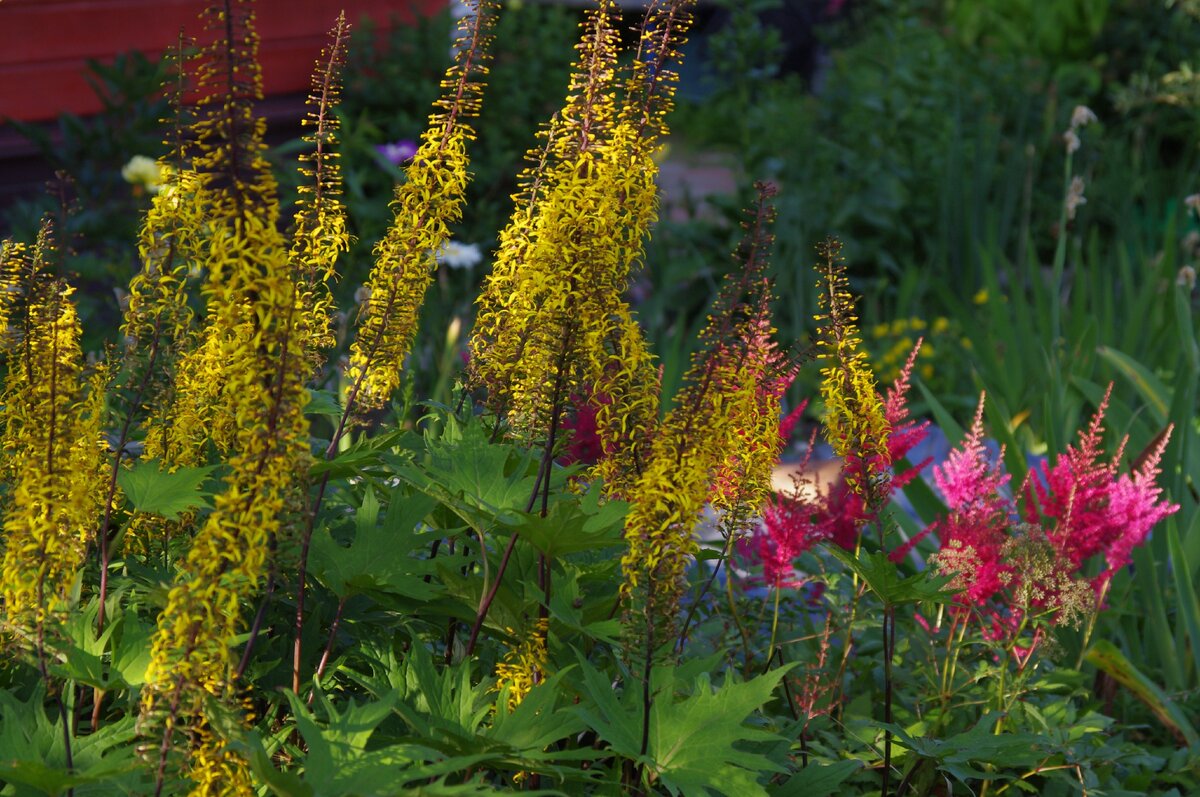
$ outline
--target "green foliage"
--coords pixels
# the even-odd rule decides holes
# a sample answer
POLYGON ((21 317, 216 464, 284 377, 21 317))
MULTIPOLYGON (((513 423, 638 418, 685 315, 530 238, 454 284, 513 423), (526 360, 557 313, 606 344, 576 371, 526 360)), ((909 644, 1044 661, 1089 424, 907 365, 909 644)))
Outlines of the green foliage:
POLYGON ((178 468, 173 471, 164 470, 159 462, 152 460, 144 460, 118 472, 117 477, 118 483, 134 509, 158 515, 172 520, 178 518, 182 513, 208 506, 208 499, 212 494, 201 489, 216 467, 178 468))

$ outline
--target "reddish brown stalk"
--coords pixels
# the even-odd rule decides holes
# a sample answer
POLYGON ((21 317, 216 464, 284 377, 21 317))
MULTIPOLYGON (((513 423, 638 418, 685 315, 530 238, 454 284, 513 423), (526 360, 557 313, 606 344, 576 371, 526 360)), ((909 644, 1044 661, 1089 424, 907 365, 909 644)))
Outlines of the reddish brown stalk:
MULTIPOLYGON (((553 454, 562 408, 562 395, 566 359, 573 333, 569 331, 565 338, 560 353, 552 402, 551 424, 536 478, 525 511, 530 512, 536 504, 540 491, 542 499, 541 515, 545 518, 548 508, 549 488, 553 462, 553 454)), ((466 650, 468 656, 473 654, 478 637, 491 605, 494 600, 519 535, 513 533, 509 540, 492 583, 477 612, 477 616, 471 630, 466 650)), ((487 551, 481 548, 480 555, 486 557, 487 551)), ((547 606, 549 585, 547 572, 547 606)))
POLYGON ((314 687, 309 690, 306 704, 311 706, 315 696, 315 689, 321 678, 328 663, 340 624, 347 598, 343 597, 339 601, 336 612, 329 631, 327 641, 314 676, 314 687))

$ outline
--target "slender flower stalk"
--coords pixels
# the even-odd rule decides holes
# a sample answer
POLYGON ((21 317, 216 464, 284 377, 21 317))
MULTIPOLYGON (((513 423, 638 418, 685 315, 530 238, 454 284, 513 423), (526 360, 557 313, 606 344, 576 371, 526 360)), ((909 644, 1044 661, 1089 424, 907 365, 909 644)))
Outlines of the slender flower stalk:
POLYGON ((474 14, 461 19, 456 59, 442 80, 443 91, 416 153, 406 170, 406 181, 397 187, 392 204, 394 222, 375 249, 376 262, 365 288, 369 297, 360 314, 347 375, 350 386, 346 404, 365 411, 383 406, 400 383, 402 368, 416 334, 418 315, 437 266, 436 255, 450 238, 449 226, 461 218, 468 178, 467 142, 476 136, 468 121, 479 114, 495 9, 490 0, 477 0, 474 14))
POLYGON ((779 387, 791 378, 780 374, 781 357, 765 334, 769 330, 767 285, 764 276, 771 239, 769 226, 774 214, 769 202, 774 188, 760 184, 760 195, 738 257, 743 267, 727 279, 701 334, 702 349, 695 357, 676 402, 653 443, 647 463, 631 494, 625 532, 628 548, 622 559, 627 627, 635 641, 649 654, 673 637, 675 616, 689 563, 697 550, 693 532, 704 504, 712 497, 727 510, 734 508, 735 492, 748 503, 765 494, 779 446, 777 428, 779 387), (760 422, 773 405, 776 409, 769 425, 760 422), (646 632, 632 625, 638 618, 646 618, 646 632))
POLYGON ((341 199, 342 183, 337 154, 334 150, 340 124, 336 109, 341 89, 340 73, 345 61, 350 27, 342 11, 339 16, 313 73, 308 115, 303 123, 312 129, 303 139, 314 148, 301 156, 300 174, 304 181, 299 188, 298 211, 295 217, 290 257, 298 288, 297 320, 308 325, 306 358, 312 371, 318 370, 324 359, 324 352, 336 344, 330 324, 334 301, 328 285, 337 277, 336 266, 340 254, 348 250, 352 239, 347 228, 346 211, 341 199))

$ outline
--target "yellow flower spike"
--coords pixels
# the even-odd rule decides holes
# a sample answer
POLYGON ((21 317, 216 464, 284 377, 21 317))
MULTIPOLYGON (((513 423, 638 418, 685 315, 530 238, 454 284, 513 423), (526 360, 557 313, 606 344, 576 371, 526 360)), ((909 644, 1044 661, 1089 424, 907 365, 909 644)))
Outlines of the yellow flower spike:
POLYGON ((674 410, 669 412, 651 446, 645 467, 631 490, 624 534, 629 547, 622 559, 626 630, 632 641, 631 650, 639 647, 650 657, 671 637, 686 570, 698 547, 692 532, 709 497, 720 508, 737 513, 742 504, 750 505, 766 494, 778 444, 779 398, 790 379, 768 339, 772 331, 767 313, 769 294, 763 275, 771 241, 768 229, 773 213, 767 202, 774 192, 770 186, 760 186, 759 203, 738 259, 744 264, 740 274, 727 278, 701 337, 702 348, 693 360, 674 410))
POLYGON ((478 114, 481 103, 481 79, 487 72, 481 61, 486 58, 495 11, 491 0, 477 0, 475 14, 462 19, 456 63, 448 70, 442 84, 444 92, 406 172, 406 181, 397 187, 391 206, 394 214, 393 224, 375 249, 376 262, 366 286, 371 298, 360 313, 356 338, 351 349, 347 378, 351 385, 347 403, 363 411, 383 406, 400 383, 402 368, 416 334, 419 311, 437 266, 435 254, 449 238, 448 225, 460 220, 468 178, 466 144, 475 134, 466 120, 478 114))
MULTIPOLYGON (((157 447, 172 466, 202 460, 206 437, 228 456, 224 488, 194 539, 157 622, 142 700, 141 732, 158 736, 148 746, 158 758, 159 788, 179 730, 182 736, 205 727, 204 707, 209 698, 231 703, 234 676, 231 646, 242 631, 241 604, 254 596, 267 572, 274 540, 286 530, 284 522, 302 507, 295 479, 308 471, 311 458, 304 406, 307 401, 305 357, 312 344, 284 240, 276 227, 277 208, 273 178, 262 155, 261 120, 254 118, 251 101, 257 88, 256 43, 247 6, 231 2, 211 18, 221 36, 232 29, 235 41, 219 41, 206 52, 211 62, 226 65, 232 78, 201 104, 204 115, 195 126, 205 184, 200 192, 208 222, 202 248, 207 303, 205 325, 198 347, 183 359, 177 370, 170 416, 162 413, 148 431, 147 452, 157 447)), ((217 735, 199 733, 200 748, 192 750, 193 794, 237 793, 238 776, 217 735)), ((210 69, 201 73, 210 83, 216 78, 210 69)))
POLYGON ((836 454, 846 462, 844 472, 848 486, 863 495, 868 488, 868 480, 886 474, 890 461, 887 442, 890 431, 872 371, 859 338, 853 298, 849 291, 840 242, 830 238, 818 247, 820 261, 817 267, 821 276, 819 302, 824 312, 820 317, 822 325, 819 358, 825 361, 821 391, 825 407, 825 424, 827 437, 836 454))
POLYGON ((298 284, 297 323, 306 326, 306 357, 310 371, 315 372, 323 362, 323 351, 333 347, 335 343, 330 320, 335 305, 328 285, 335 277, 338 256, 349 249, 351 238, 347 228, 345 207, 340 198, 342 187, 337 155, 333 150, 336 143, 340 121, 335 111, 341 90, 340 71, 344 65, 349 28, 342 11, 330 34, 330 40, 317 63, 312 80, 307 123, 313 130, 303 138, 314 150, 301 156, 300 175, 310 181, 299 187, 298 210, 292 235, 290 259, 298 284))
MULTIPOLYGON (((539 618, 525 638, 515 647, 510 649, 496 666, 496 682, 491 691, 503 693, 507 690, 507 707, 510 712, 517 708, 534 686, 544 681, 547 675, 548 659, 547 641, 548 627, 548 618, 539 618)), ((505 631, 511 636, 516 636, 515 632, 510 628, 505 631)))
POLYGON ((584 396, 596 406, 602 458, 589 476, 604 478, 606 494, 621 494, 636 481, 657 416, 658 376, 639 327, 622 297, 632 270, 640 264, 645 238, 657 216, 656 163, 652 156, 665 129, 661 116, 670 105, 676 77, 672 67, 690 20, 685 2, 657 3, 649 12, 621 105, 617 104, 616 36, 613 3, 607 1, 588 15, 565 105, 549 126, 545 149, 528 157, 531 163, 510 224, 503 234, 493 270, 479 296, 477 321, 471 340, 472 382, 487 387, 489 405, 508 419, 510 432, 532 444, 556 424, 565 398, 584 396))
POLYGON ((19 279, 13 284, 12 310, 21 316, 15 325, 19 329, 4 385, 3 472, 11 482, 3 513, 4 554, 0 566, 0 589, 4 620, 9 629, 40 634, 45 625, 63 618, 76 572, 82 567, 102 502, 104 451, 102 432, 105 373, 84 379, 79 324, 69 286, 48 277, 47 261, 54 250, 49 225, 45 224, 32 252, 22 247, 8 249, 9 266, 19 279))
POLYGON ((20 289, 20 276, 29 256, 28 247, 24 243, 5 239, 0 242, 0 354, 6 354, 9 349, 11 336, 9 332, 20 289))

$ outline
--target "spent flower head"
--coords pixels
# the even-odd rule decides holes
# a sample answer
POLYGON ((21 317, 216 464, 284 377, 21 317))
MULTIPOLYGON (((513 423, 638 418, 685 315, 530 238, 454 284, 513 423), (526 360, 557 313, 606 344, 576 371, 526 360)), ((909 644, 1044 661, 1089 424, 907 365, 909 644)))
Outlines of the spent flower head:
POLYGON ((1068 220, 1074 220, 1079 207, 1087 203, 1087 201, 1084 195, 1085 187, 1085 182, 1080 176, 1074 176, 1071 181, 1065 201, 1066 212, 1068 220))
POLYGON ((1097 121, 1097 117, 1093 111, 1087 107, 1082 105, 1077 105, 1073 110, 1070 125, 1072 131, 1086 126, 1089 124, 1097 121))

